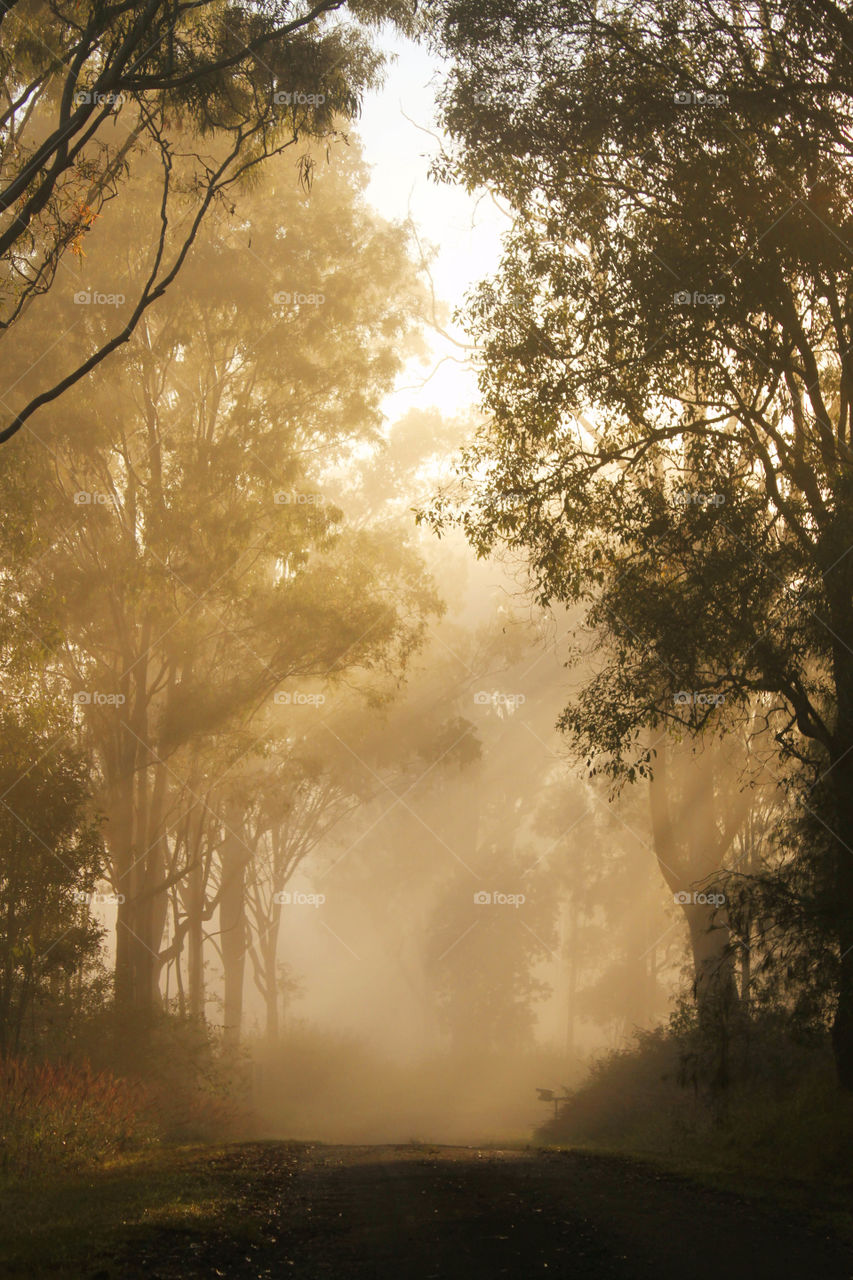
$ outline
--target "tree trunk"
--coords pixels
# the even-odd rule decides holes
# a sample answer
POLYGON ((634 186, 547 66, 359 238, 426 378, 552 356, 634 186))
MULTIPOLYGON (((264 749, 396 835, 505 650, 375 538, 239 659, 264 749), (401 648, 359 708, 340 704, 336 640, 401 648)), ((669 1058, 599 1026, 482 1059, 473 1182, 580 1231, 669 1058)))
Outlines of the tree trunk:
MULTIPOLYGON (((832 852, 833 912, 839 959, 837 1003, 831 1033, 838 1082, 842 1090, 853 1093, 853 663, 848 639, 853 633, 853 566, 849 559, 843 559, 831 578, 830 601, 833 642, 833 673, 837 699, 836 721, 829 752, 831 765, 826 774, 832 811, 831 827, 835 835, 832 852)), ((843 543, 846 553, 850 540, 846 529, 843 543)), ((837 553, 832 552, 833 568, 837 553)))
POLYGON ((279 1037, 279 996, 277 966, 278 938, 280 906, 273 904, 275 916, 261 943, 264 969, 264 989, 266 1009, 266 1035, 270 1044, 277 1044, 279 1037))
POLYGON ((224 973, 224 1002, 223 1035, 225 1041, 234 1044, 239 1041, 241 1029, 248 929, 245 905, 245 875, 249 852, 242 838, 241 814, 231 810, 226 819, 226 826, 221 851, 221 889, 219 909, 222 960, 224 973))
POLYGON ((669 745, 661 742, 650 786, 650 805, 655 848, 662 875, 684 913, 688 925, 694 973, 694 988, 701 1043, 701 1074, 715 1092, 725 1089, 730 1077, 728 1049, 732 1019, 738 1007, 734 960, 730 945, 730 931, 724 903, 712 901, 719 894, 711 878, 720 868, 735 832, 719 834, 714 818, 715 794, 715 774, 712 756, 704 761, 689 757, 681 758, 677 786, 670 770, 669 745))
POLYGON ((838 989, 836 1008, 831 1033, 837 1076, 840 1087, 847 1092, 853 1092, 853 772, 846 759, 836 767, 833 778, 837 831, 834 853, 834 874, 836 922, 836 932, 839 954, 838 989))
POLYGON ((200 858, 189 874, 186 893, 185 904, 188 920, 185 944, 187 951, 188 975, 188 1007, 190 1017, 199 1020, 204 1019, 205 1007, 204 959, 203 951, 204 933, 204 870, 200 858))
POLYGON ((168 781, 167 769, 149 749, 147 667, 144 657, 135 661, 128 657, 128 676, 122 684, 129 724, 118 724, 105 761, 110 817, 107 835, 112 861, 112 878, 119 896, 116 930, 116 1001, 133 1010, 148 1010, 159 1005, 160 949, 168 908, 165 869, 163 818, 168 781))
POLYGON ((578 913, 577 894, 573 891, 571 895, 569 910, 569 924, 567 944, 567 983, 566 1006, 566 1059, 572 1063, 575 1056, 575 1034, 578 956, 578 913))

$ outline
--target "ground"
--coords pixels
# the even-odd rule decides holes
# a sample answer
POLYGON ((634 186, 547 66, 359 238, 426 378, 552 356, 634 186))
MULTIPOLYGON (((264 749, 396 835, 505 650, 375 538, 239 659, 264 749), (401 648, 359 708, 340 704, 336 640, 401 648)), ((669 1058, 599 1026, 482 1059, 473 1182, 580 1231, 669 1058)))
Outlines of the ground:
POLYGON ((579 1151, 420 1146, 346 1146, 268 1142, 150 1154, 88 1175, 58 1177, 39 1188, 22 1186, 5 1194, 0 1274, 11 1277, 72 1277, 76 1280, 187 1280, 191 1277, 289 1277, 316 1280, 473 1280, 536 1276, 631 1280, 720 1280, 776 1280, 780 1276, 827 1280, 853 1277, 853 1247, 825 1223, 734 1192, 715 1189, 643 1162, 579 1151))

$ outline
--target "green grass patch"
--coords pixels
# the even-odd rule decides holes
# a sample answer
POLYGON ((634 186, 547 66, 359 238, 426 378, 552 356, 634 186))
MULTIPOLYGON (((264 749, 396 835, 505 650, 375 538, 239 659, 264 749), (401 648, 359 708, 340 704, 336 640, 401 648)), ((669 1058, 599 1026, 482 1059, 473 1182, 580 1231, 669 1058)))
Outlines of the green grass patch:
POLYGON ((2 1187, 3 1212, 0 1227, 0 1274, 8 1278, 48 1276, 77 1280, 98 1274, 120 1278, 115 1262, 116 1256, 146 1242, 165 1228, 185 1233, 188 1241, 213 1229, 237 1230, 245 1218, 240 1206, 247 1187, 236 1169, 217 1167, 217 1158, 224 1155, 226 1147, 196 1146, 152 1149, 119 1157, 95 1169, 21 1179, 2 1187))
POLYGON ((664 1028, 638 1034, 632 1046, 609 1053, 594 1063, 588 1077, 537 1135, 549 1146, 636 1157, 715 1187, 803 1211, 853 1242, 853 1098, 839 1090, 829 1047, 821 1042, 803 1045, 754 1031, 749 1069, 738 1071, 725 1091, 715 1093, 683 1083, 684 1039, 664 1028))

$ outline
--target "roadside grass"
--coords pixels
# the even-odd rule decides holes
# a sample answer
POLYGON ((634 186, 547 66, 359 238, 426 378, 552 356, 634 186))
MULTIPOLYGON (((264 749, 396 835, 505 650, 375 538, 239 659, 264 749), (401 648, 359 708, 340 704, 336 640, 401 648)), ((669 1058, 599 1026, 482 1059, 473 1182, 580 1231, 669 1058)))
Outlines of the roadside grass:
POLYGON ((639 1144, 599 1143, 588 1141, 551 1143, 543 1139, 539 1149, 555 1152, 582 1152, 591 1156, 622 1160, 635 1166, 642 1165, 655 1172, 676 1175, 717 1191, 731 1194, 809 1220, 814 1228, 836 1236, 853 1246, 853 1177, 822 1180, 800 1175, 775 1163, 763 1164, 726 1160, 704 1149, 691 1154, 687 1149, 665 1152, 639 1144))
MULTIPOLYGON (((0 1275, 12 1280, 125 1280, 145 1275, 228 1275, 228 1256, 245 1257, 256 1245, 269 1244, 270 1216, 287 1215, 285 1163, 295 1168, 313 1144, 274 1141, 152 1148, 118 1156, 93 1169, 57 1171, 53 1174, 0 1182, 0 1275), (221 1271, 194 1269, 222 1240, 221 1271)), ((841 1237, 853 1241, 850 1188, 839 1182, 830 1186, 782 1177, 775 1167, 756 1168, 748 1172, 713 1163, 706 1151, 690 1156, 686 1150, 670 1154, 588 1141, 576 1143, 542 1143, 526 1150, 577 1151, 658 1174, 684 1176, 709 1187, 784 1208, 841 1237)), ((412 1148, 413 1156, 439 1157, 442 1146, 420 1143, 412 1148)))
POLYGON ((130 1150, 142 1148, 156 1141, 157 1134, 145 1089, 106 1071, 94 1071, 89 1065, 38 1063, 25 1058, 8 1058, 0 1062, 0 1175, 26 1176, 57 1169, 85 1166, 130 1150))
POLYGON ((48 1275, 63 1280, 79 1280, 86 1276, 120 1276, 110 1265, 118 1252, 132 1250, 165 1228, 182 1233, 190 1248, 192 1240, 219 1229, 244 1234, 252 1229, 244 1210, 246 1185, 236 1168, 216 1165, 228 1148, 202 1145, 178 1147, 161 1147, 119 1156, 93 1169, 70 1171, 14 1180, 4 1179, 0 1189, 3 1211, 0 1217, 0 1274, 15 1280, 48 1275))
POLYGON ((556 1116, 538 1130, 539 1141, 548 1148, 639 1159, 659 1169, 689 1177, 708 1186, 803 1213, 853 1243, 853 1099, 839 1091, 830 1054, 823 1047, 781 1059, 768 1052, 757 1058, 756 1069, 735 1081, 724 1095, 716 1096, 679 1084, 679 1039, 662 1031, 638 1036, 636 1045, 602 1057, 556 1116))

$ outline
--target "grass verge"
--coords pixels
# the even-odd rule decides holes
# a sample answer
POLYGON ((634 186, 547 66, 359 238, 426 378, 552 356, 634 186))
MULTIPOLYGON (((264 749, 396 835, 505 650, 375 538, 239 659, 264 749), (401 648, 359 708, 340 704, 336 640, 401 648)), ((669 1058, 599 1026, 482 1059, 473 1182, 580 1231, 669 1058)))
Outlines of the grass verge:
POLYGON ((208 1236, 213 1231, 244 1235, 252 1229, 245 1212, 246 1183, 238 1165, 225 1159, 228 1147, 195 1145, 157 1148, 118 1157, 93 1170, 62 1172, 2 1185, 3 1210, 0 1229, 0 1273, 11 1280, 45 1276, 71 1280, 93 1277, 121 1279, 116 1259, 146 1245, 165 1231, 177 1233, 191 1256, 193 1240, 208 1236))

